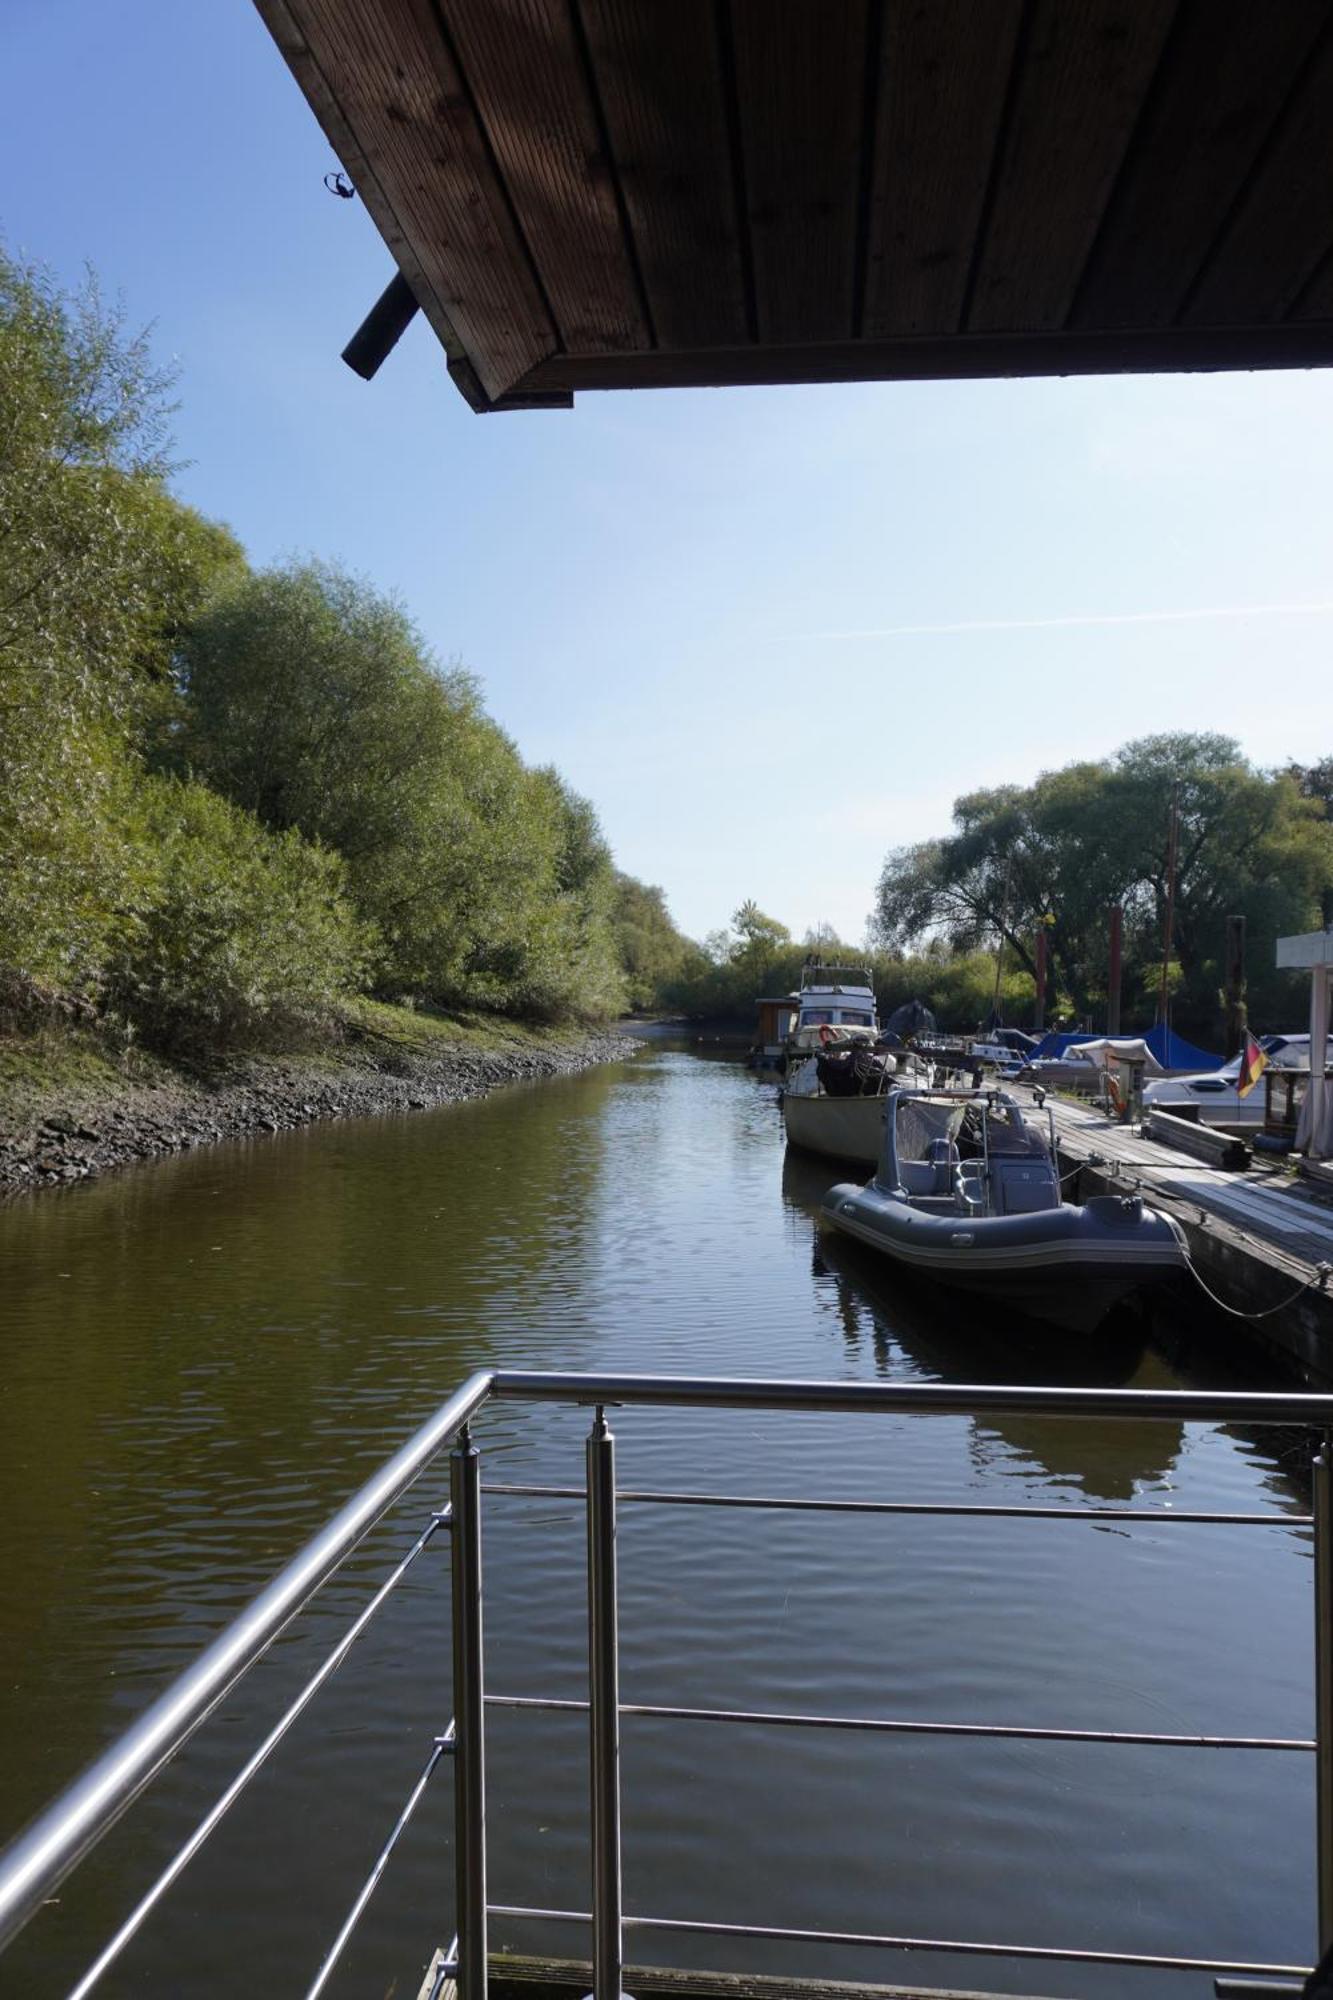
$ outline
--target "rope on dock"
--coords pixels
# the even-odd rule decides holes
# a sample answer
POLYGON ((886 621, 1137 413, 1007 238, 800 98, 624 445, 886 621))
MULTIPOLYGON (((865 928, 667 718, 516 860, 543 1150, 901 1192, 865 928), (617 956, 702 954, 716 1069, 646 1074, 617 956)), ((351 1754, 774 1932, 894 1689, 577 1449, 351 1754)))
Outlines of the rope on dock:
POLYGON ((1212 1289, 1196 1267, 1187 1248, 1184 1252, 1185 1265, 1209 1299, 1219 1308, 1231 1315, 1253 1321, 1263 1319, 1288 1309, 1308 1290, 1323 1288, 1333 1273, 1333 1264, 1323 1260, 1287 1297, 1270 1307, 1258 1310, 1249 1310, 1232 1305, 1223 1299, 1212 1289))
MULTIPOLYGON (((1333 1275, 1333 1262, 1320 1261, 1289 1295, 1267 1308, 1252 1310, 1236 1306, 1223 1299, 1208 1283, 1198 1269, 1189 1250, 1185 1248, 1183 1254, 1186 1267, 1210 1301, 1229 1315, 1251 1321, 1259 1321, 1287 1310, 1309 1290, 1323 1290, 1333 1275)), ((1168 1163, 1128 1162, 1120 1164, 1093 1152, 1060 1177, 1061 1184, 1086 1168, 1096 1166, 1120 1168, 1126 1179, 1131 1179, 1136 1190, 1142 1189, 1144 1173, 1179 1171, 1168 1163)), ((1201 1209, 1200 1220, 1206 1219, 1201 1209)))

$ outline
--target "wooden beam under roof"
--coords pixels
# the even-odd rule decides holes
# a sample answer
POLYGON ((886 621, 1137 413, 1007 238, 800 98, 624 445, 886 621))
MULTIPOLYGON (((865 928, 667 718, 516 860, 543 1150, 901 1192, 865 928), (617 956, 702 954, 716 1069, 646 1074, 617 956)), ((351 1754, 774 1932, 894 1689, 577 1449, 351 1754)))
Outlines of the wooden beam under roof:
POLYGON ((671 349, 736 344, 748 339, 746 254, 742 246, 715 0, 673 0, 671 5, 646 8, 632 0, 581 0, 580 13, 656 341, 671 349), (689 270, 693 282, 682 286, 680 273, 689 270))
POLYGON ((443 347, 454 378, 477 409, 527 407, 590 388, 1330 365, 1333 355, 1333 0, 796 0, 255 0, 443 347))
POLYGON ((993 0, 979 8, 973 0, 938 0, 936 5, 890 8, 882 40, 867 269, 862 329, 865 338, 954 333, 960 327, 999 134, 1006 93, 996 88, 996 79, 1011 74, 1024 0, 993 0))

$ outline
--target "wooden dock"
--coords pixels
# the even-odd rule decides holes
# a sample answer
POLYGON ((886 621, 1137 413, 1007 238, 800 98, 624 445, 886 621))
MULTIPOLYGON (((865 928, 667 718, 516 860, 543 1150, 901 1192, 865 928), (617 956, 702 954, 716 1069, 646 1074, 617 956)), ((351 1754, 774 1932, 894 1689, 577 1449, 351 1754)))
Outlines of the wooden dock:
POLYGON ((1077 1195, 1137 1192, 1182 1224, 1198 1278, 1226 1305, 1242 1315, 1256 1336, 1278 1352, 1306 1380, 1324 1386, 1333 1380, 1333 1206, 1296 1180, 1284 1166, 1253 1165, 1243 1172, 1227 1172, 1142 1135, 1134 1126, 1118 1124, 1089 1104, 1048 1097, 1045 1106, 1053 1114, 1062 1172, 1077 1173, 1070 1190, 1077 1195))

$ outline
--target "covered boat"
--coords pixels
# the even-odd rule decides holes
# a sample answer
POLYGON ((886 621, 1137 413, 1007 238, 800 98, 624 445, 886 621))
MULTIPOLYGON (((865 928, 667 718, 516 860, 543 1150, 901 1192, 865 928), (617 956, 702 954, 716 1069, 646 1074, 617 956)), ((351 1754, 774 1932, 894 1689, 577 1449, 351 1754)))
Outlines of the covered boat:
POLYGON ((866 1186, 836 1184, 823 1198, 820 1221, 882 1251, 907 1268, 956 1286, 987 1293, 1005 1305, 1078 1331, 1091 1331, 1121 1297, 1185 1266, 1185 1241, 1174 1220, 1147 1207, 1139 1197, 1100 1196, 1078 1205, 1062 1201, 1052 1132, 1025 1114, 1013 1096, 1000 1090, 953 1092, 898 1087, 884 1099, 881 1154, 875 1178, 866 1186))

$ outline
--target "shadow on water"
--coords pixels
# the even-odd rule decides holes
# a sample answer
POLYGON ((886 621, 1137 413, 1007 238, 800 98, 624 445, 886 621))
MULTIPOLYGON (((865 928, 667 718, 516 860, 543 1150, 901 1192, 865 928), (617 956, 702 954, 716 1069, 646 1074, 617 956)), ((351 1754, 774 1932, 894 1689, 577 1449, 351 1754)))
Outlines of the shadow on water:
MULTIPOLYGON (((787 1147, 782 1166, 782 1196, 788 1210, 811 1223, 811 1273, 841 1324, 850 1350, 869 1347, 881 1377, 901 1374, 906 1363, 924 1379, 1076 1387, 1273 1389, 1273 1365, 1235 1321, 1211 1308, 1184 1275, 1121 1303, 1092 1335, 1074 1335, 908 1273, 869 1247, 818 1225, 820 1200, 835 1182, 866 1178, 857 1165, 824 1160, 787 1147)), ((1038 1463, 1053 1477, 1076 1480, 1088 1495, 1110 1501, 1129 1499, 1139 1487, 1165 1483, 1183 1443, 1184 1426, 1158 1421, 1075 1425, 1068 1420, 1005 1418, 976 1424, 979 1452, 992 1435, 1011 1450, 1038 1463)), ((1287 1427, 1231 1426, 1235 1438, 1271 1469, 1269 1489, 1287 1505, 1309 1506, 1311 1446, 1287 1427)))

